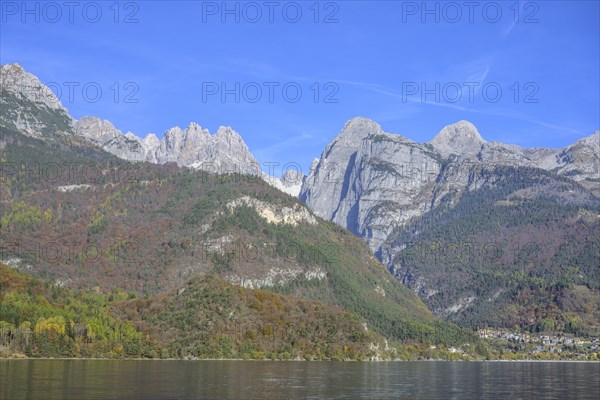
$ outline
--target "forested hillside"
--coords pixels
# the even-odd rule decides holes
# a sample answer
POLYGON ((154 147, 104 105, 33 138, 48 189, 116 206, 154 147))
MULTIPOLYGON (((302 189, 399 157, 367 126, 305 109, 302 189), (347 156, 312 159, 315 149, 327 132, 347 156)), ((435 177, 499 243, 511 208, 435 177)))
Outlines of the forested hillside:
POLYGON ((360 240, 344 229, 315 217, 299 201, 276 190, 256 177, 240 175, 215 175, 174 166, 124 162, 97 150, 77 147, 72 152, 68 143, 49 143, 3 128, 4 193, 1 220, 3 259, 20 268, 59 284, 88 291, 95 288, 105 293, 119 288, 143 297, 151 297, 179 287, 198 274, 216 274, 227 282, 251 288, 260 288, 320 301, 340 307, 365 319, 368 327, 393 340, 412 340, 459 344, 476 341, 473 335, 435 318, 414 293, 397 283, 360 240), (61 174, 52 173, 58 165, 61 174))
POLYGON ((499 167, 482 171, 482 186, 465 194, 453 208, 450 198, 438 208, 426 214, 403 229, 397 229, 390 237, 385 255, 393 266, 393 271, 400 280, 417 291, 435 313, 465 326, 474 327, 492 326, 544 332, 565 332, 579 335, 598 334, 600 325, 600 201, 577 183, 545 171, 528 168, 499 167))
POLYGON ((393 358, 398 356, 396 345, 385 341, 383 337, 365 327, 361 318, 338 307, 262 290, 253 290, 231 285, 214 275, 195 277, 184 286, 175 292, 149 300, 141 300, 120 304, 120 314, 133 321, 159 340, 163 353, 171 357, 279 359, 348 359, 393 358))
POLYGON ((15 354, 38 357, 147 357, 156 355, 156 345, 147 335, 136 329, 135 325, 114 317, 109 313, 112 303, 136 297, 122 290, 115 290, 108 294, 102 294, 91 292, 75 292, 28 276, 0 263, 0 348, 3 356, 15 354))
POLYGON ((337 307, 258 290, 245 289, 228 284, 215 276, 197 277, 175 293, 150 300, 135 300, 136 295, 116 289, 109 294, 74 291, 28 277, 0 263, 0 349, 4 355, 18 354, 42 357, 100 357, 107 358, 130 357, 163 358, 168 357, 286 359, 299 357, 311 359, 365 359, 375 357, 389 358, 398 356, 396 348, 389 346, 380 335, 366 329, 360 318, 337 307))
POLYGON ((89 357, 112 358, 184 358, 202 359, 225 358, 254 359, 363 360, 371 359, 478 358, 489 354, 487 346, 479 341, 464 348, 467 355, 452 353, 445 344, 431 347, 429 343, 410 341, 402 343, 386 339, 368 327, 364 319, 337 306, 261 290, 248 289, 229 284, 215 274, 197 275, 180 288, 146 299, 140 299, 133 293, 115 289, 109 292, 72 290, 28 275, 0 263, 0 357, 89 357))

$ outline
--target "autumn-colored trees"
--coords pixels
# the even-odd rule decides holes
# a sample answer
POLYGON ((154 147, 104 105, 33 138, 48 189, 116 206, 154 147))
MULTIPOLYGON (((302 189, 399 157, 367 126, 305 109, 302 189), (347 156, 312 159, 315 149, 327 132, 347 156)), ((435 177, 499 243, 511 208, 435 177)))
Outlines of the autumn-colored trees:
POLYGON ((116 319, 109 314, 107 308, 110 304, 104 295, 81 294, 62 288, 48 285, 19 273, 0 263, 1 282, 0 295, 0 345, 7 347, 30 356, 55 357, 79 356, 94 357, 139 357, 144 355, 152 345, 141 332, 137 331, 133 325, 116 319))

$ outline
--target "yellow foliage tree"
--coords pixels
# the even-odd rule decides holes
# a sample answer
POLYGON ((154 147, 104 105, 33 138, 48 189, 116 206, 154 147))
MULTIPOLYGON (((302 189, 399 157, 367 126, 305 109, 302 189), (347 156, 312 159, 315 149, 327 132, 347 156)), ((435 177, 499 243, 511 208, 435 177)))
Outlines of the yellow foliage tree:
POLYGON ((64 335, 66 330, 66 324, 65 319, 61 316, 54 316, 46 319, 40 318, 36 324, 34 330, 35 333, 39 335, 43 334, 51 338, 54 338, 59 335, 64 335))

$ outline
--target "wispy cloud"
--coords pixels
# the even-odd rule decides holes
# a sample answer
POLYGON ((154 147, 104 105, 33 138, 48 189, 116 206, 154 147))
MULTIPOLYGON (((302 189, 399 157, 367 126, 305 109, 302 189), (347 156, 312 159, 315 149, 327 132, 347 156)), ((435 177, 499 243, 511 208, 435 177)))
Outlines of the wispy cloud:
POLYGON ((492 111, 490 112, 481 112, 484 114, 498 116, 502 116, 513 119, 529 123, 549 129, 563 134, 572 135, 570 134, 582 135, 586 133, 571 127, 567 127, 560 125, 550 123, 518 113, 513 112, 499 111, 492 111))
POLYGON ((512 32, 515 27, 516 27, 517 24, 514 20, 510 22, 510 24, 505 27, 501 32, 501 37, 502 39, 506 39, 512 32))
POLYGON ((295 146, 300 142, 306 141, 312 139, 312 135, 304 133, 282 141, 279 141, 270 145, 260 148, 255 151, 257 155, 259 154, 267 156, 280 151, 289 149, 295 146))
POLYGON ((469 112, 478 112, 478 110, 465 107, 455 103, 436 102, 431 100, 413 97, 393 90, 381 85, 373 83, 344 80, 337 80, 337 84, 343 84, 353 86, 375 93, 380 94, 397 99, 399 99, 403 102, 407 102, 423 104, 469 112))
POLYGON ((480 88, 485 81, 491 69, 490 65, 482 67, 482 69, 478 71, 473 73, 466 78, 466 82, 475 82, 479 84, 480 88))
POLYGON ((479 95, 480 91, 492 69, 494 65, 497 54, 496 52, 487 54, 454 66, 454 76, 464 79, 464 82, 475 83, 479 84, 475 88, 475 96, 479 95))
MULTIPOLYGON (((301 134, 285 140, 284 140, 253 150, 253 153, 263 168, 273 168, 267 166, 274 162, 279 162, 279 167, 275 167, 277 171, 284 165, 290 163, 302 164, 306 162, 307 158, 303 155, 298 154, 298 148, 311 143, 313 140, 313 136, 309 134, 301 134)), ((305 164, 302 168, 308 168, 305 164)))
POLYGON ((468 113, 505 117, 529 123, 563 133, 581 134, 583 133, 575 129, 539 120, 519 113, 496 109, 488 110, 467 107, 454 103, 438 102, 404 95, 381 85, 372 83, 364 82, 350 81, 344 80, 337 83, 354 86, 369 91, 373 93, 382 94, 396 99, 400 99, 404 102, 419 103, 428 106, 432 106, 446 108, 468 113))

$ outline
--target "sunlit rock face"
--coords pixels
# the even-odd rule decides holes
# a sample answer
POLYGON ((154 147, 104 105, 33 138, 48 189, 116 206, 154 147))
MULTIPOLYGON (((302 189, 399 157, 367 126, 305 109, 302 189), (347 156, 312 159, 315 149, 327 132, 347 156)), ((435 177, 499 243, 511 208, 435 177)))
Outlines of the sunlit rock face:
POLYGON ((299 197, 318 215, 342 225, 366 240, 373 251, 379 253, 382 244, 394 229, 438 206, 442 200, 451 206, 460 199, 465 190, 474 190, 491 181, 480 176, 481 170, 501 166, 534 167, 552 171, 575 180, 598 194, 599 139, 600 133, 596 133, 562 149, 527 149, 514 145, 485 141, 474 125, 467 121, 461 121, 445 127, 428 143, 418 143, 399 135, 384 132, 379 124, 366 118, 358 117, 347 122, 342 130, 327 146, 303 182, 299 197))

